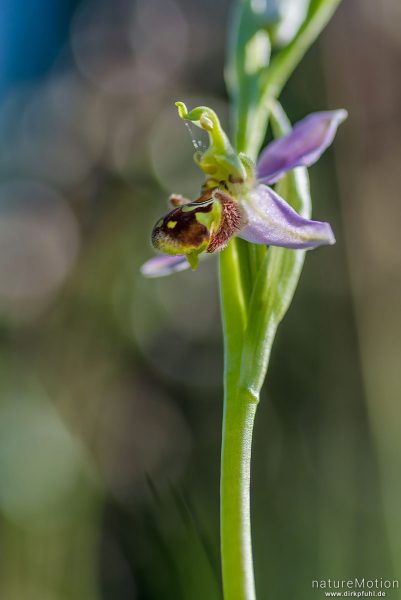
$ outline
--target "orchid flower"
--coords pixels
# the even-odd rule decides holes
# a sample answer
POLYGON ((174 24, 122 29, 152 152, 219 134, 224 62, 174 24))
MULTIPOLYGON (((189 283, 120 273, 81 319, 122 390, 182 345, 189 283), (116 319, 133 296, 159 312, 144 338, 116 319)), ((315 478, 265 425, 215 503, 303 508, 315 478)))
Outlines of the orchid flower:
POLYGON ((171 211, 157 222, 152 231, 152 245, 165 255, 149 259, 141 268, 142 274, 148 277, 164 276, 191 267, 196 269, 200 253, 216 253, 223 249, 233 236, 237 236, 252 243, 298 249, 310 249, 323 245, 336 243, 333 232, 329 223, 305 219, 271 188, 285 173, 299 166, 309 166, 316 162, 333 140, 338 126, 347 116, 345 109, 314 113, 297 123, 289 134, 270 143, 261 153, 256 165, 244 154, 236 155, 214 111, 207 107, 198 107, 188 112, 184 103, 176 102, 180 117, 193 123, 209 133, 210 147, 202 154, 196 153, 194 159, 207 176, 200 197, 192 201, 174 193, 170 198, 171 211))

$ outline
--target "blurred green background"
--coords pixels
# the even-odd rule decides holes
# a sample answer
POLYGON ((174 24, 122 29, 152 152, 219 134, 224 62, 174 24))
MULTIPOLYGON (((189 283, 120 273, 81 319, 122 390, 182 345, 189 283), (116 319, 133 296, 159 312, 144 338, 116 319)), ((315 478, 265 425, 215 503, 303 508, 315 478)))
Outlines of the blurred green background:
MULTIPOLYGON (((165 0, 1 0, 0 19, 0 600, 220 600, 218 505, 220 427, 222 414, 222 352, 215 259, 205 262, 195 274, 186 272, 161 280, 143 280, 139 274, 140 263, 153 255, 148 238, 153 222, 166 211, 166 198, 171 191, 196 196, 202 179, 192 161, 191 137, 176 115, 174 100, 212 105, 227 125, 228 105, 222 76, 229 2, 165 0)), ((333 223, 338 245, 308 254, 303 276, 292 306, 278 333, 255 430, 252 499, 255 567, 259 598, 310 600, 324 595, 311 589, 312 578, 401 578, 401 355, 400 198, 401 176, 401 6, 398 0, 345 0, 334 18, 287 85, 282 102, 294 122, 312 111, 343 107, 351 112, 334 145, 311 171, 315 217, 333 223)), ((386 597, 401 598, 395 590, 386 597)))

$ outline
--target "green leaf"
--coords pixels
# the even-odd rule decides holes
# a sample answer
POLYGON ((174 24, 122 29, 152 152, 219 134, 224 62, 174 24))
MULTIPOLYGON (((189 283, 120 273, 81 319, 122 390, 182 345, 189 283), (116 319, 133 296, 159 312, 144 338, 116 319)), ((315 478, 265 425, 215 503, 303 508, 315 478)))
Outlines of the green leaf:
MULTIPOLYGON (((239 385, 240 389, 244 389, 257 398, 265 378, 271 350, 277 328, 289 307, 293 298, 303 266, 305 254, 305 250, 296 250, 274 247, 270 247, 258 269, 248 310, 248 322, 244 337, 239 385)), ((311 214, 311 203, 307 171, 305 168, 297 168, 282 179, 277 187, 280 195, 284 196, 291 206, 305 217, 309 218, 311 214)), ((283 136, 291 130, 284 112, 276 103, 272 110, 272 125, 276 137, 283 136)))
MULTIPOLYGON (((255 160, 265 136, 268 119, 270 100, 278 97, 284 85, 309 48, 329 21, 341 0, 311 0, 307 14, 304 9, 301 14, 304 19, 294 38, 284 47, 273 55, 269 63, 266 51, 264 67, 260 55, 256 52, 253 59, 255 63, 253 68, 250 64, 253 55, 248 49, 252 40, 259 32, 270 33, 269 40, 274 33, 262 12, 255 11, 256 0, 238 0, 233 16, 232 31, 228 49, 227 85, 233 101, 233 117, 236 124, 236 143, 238 152, 245 152, 255 160)), ((275 0, 278 8, 285 0, 275 0)), ((303 0, 292 0, 302 3, 303 9, 307 8, 303 0)), ((273 0, 268 0, 266 7, 270 7, 273 0)))

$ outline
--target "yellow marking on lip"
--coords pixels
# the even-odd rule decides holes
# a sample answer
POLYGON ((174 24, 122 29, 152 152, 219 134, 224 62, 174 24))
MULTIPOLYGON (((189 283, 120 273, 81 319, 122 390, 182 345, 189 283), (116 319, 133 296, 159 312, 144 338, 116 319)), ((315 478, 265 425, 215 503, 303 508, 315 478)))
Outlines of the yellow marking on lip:
POLYGON ((170 229, 174 229, 177 224, 177 221, 170 220, 169 222, 168 220, 167 227, 170 229))

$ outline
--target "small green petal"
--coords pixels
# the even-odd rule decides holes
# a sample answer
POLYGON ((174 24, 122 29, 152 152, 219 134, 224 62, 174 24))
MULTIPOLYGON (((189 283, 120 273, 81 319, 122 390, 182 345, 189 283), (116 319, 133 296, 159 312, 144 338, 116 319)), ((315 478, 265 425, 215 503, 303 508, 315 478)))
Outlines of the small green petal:
POLYGON ((191 253, 186 255, 187 260, 192 270, 194 271, 197 269, 199 262, 199 254, 197 253, 191 253))

